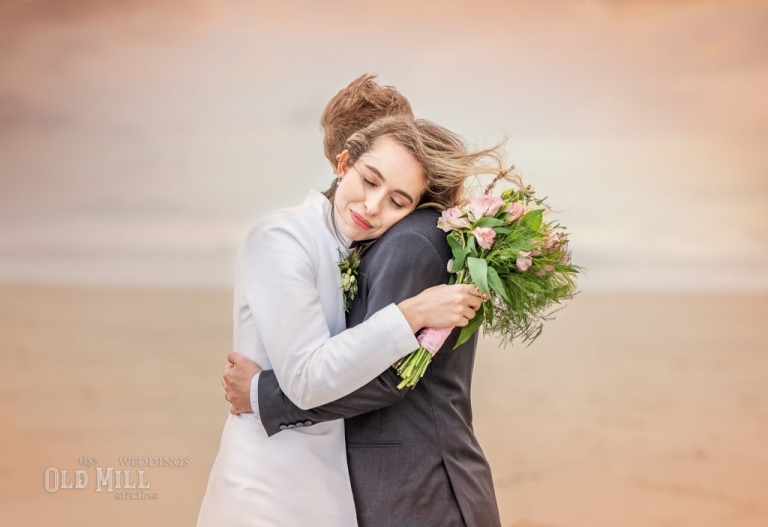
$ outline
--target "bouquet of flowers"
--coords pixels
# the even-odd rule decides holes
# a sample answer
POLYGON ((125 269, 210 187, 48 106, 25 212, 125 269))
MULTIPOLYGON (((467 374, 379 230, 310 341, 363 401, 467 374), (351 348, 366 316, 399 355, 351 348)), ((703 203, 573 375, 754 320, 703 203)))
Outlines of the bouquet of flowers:
MULTIPOLYGON (((520 175, 505 172, 494 180, 484 193, 463 207, 454 207, 443 212, 437 226, 446 232, 453 258, 448 262, 448 270, 452 274, 450 283, 473 284, 489 296, 461 332, 454 349, 468 340, 483 325, 485 333, 500 337, 504 346, 518 336, 531 343, 542 333, 544 321, 552 318, 549 309, 576 294, 574 275, 583 269, 572 264, 566 228, 558 223, 544 221, 544 216, 552 210, 543 204, 546 198, 535 199, 533 187, 523 185, 520 175), (497 197, 490 195, 495 184, 502 176, 511 179, 518 187, 506 190, 497 197)), ((418 338, 420 348, 399 361, 395 366, 402 380, 398 388, 415 386, 424 373, 432 358, 446 340, 453 328, 424 328, 418 338)))

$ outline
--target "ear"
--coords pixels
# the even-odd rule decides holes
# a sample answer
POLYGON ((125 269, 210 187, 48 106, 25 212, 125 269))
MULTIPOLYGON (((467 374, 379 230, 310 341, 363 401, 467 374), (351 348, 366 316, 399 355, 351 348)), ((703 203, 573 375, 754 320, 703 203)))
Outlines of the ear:
POLYGON ((348 169, 348 160, 350 155, 348 150, 345 149, 343 152, 336 156, 337 161, 336 173, 338 178, 340 179, 344 176, 348 169))

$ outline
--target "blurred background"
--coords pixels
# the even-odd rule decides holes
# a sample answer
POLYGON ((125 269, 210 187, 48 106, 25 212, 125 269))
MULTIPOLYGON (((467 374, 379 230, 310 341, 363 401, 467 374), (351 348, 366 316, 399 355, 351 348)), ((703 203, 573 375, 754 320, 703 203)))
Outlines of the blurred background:
POLYGON ((482 147, 506 137, 508 156, 569 229, 574 263, 588 268, 577 295, 529 348, 519 344, 503 349, 490 337, 480 343, 473 390, 475 428, 492 466, 504 527, 768 526, 768 214, 768 2, 755 0, 422 1, 377 3, 244 0, 0 0, 0 422, 0 505, 6 526, 45 525, 52 516, 64 525, 193 525, 228 410, 218 381, 231 345, 231 285, 234 254, 249 225, 268 210, 300 203, 310 188, 325 189, 333 176, 322 149, 318 120, 326 101, 358 75, 370 71, 408 96, 417 115, 434 120, 482 147), (182 466, 146 467, 153 498, 130 499, 96 490, 95 466, 119 468, 127 458, 187 460, 182 466), (88 488, 45 490, 47 468, 91 473, 88 488))

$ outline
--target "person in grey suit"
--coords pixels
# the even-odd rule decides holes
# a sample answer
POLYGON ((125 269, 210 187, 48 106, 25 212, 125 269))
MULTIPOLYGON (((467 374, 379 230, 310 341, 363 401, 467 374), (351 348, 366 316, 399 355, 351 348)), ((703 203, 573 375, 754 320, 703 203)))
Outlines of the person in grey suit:
MULTIPOLYGON (((473 432, 470 393, 477 334, 453 351, 460 330, 455 329, 435 357, 424 377, 413 389, 398 389, 399 377, 393 367, 356 391, 336 401, 314 409, 301 410, 283 394, 272 371, 262 371, 258 380, 258 412, 268 435, 278 434, 283 430, 330 420, 345 418, 348 465, 360 527, 432 527, 465 526, 492 527, 500 524, 490 467, 473 432)), ((347 317, 348 327, 354 326, 385 306, 412 296, 429 287, 448 282, 447 262, 452 257, 444 233, 436 227, 439 214, 432 209, 418 209, 391 228, 361 260, 359 292, 347 317)), ((236 399, 250 401, 250 378, 230 386, 236 399)))

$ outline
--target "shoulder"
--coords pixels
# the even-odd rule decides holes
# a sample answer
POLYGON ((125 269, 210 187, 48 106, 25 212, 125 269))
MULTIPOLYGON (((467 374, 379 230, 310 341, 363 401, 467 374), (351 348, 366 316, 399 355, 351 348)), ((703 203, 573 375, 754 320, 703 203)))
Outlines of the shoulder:
POLYGON ((440 215, 436 210, 424 208, 415 210, 388 230, 376 243, 378 250, 409 249, 433 249, 442 259, 447 260, 450 256, 451 252, 446 240, 446 233, 436 226, 440 215))
POLYGON ((243 243, 245 252, 251 252, 256 250, 263 251, 265 246, 273 248, 278 244, 286 250, 300 247, 306 252, 310 252, 315 245, 314 240, 318 239, 316 231, 321 223, 310 207, 306 205, 300 205, 275 210, 263 215, 250 227, 243 243))

